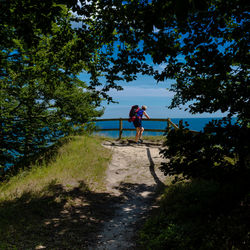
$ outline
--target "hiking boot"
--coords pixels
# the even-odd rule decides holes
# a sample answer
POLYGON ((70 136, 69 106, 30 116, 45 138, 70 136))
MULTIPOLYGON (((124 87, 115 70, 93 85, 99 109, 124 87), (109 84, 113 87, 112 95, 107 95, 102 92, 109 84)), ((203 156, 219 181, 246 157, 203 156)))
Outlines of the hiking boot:
POLYGON ((139 139, 139 143, 143 143, 143 140, 141 139, 139 139))

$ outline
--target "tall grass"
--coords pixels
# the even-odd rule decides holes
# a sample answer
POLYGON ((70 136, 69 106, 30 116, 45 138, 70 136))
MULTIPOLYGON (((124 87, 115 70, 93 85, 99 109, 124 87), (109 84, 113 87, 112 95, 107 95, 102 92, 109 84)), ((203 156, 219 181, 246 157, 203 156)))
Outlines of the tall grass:
POLYGON ((102 139, 97 137, 83 136, 75 136, 70 138, 69 142, 60 147, 55 157, 48 163, 37 164, 26 170, 23 170, 4 183, 0 184, 0 249, 41 249, 46 247, 46 249, 78 249, 85 245, 88 240, 88 233, 97 229, 103 215, 98 209, 101 205, 98 203, 110 198, 105 192, 101 192, 104 188, 104 181, 106 168, 111 157, 111 152, 101 145, 102 139))
POLYGON ((43 163, 41 164, 32 166, 31 169, 23 170, 17 175, 13 177, 6 183, 0 184, 0 200, 12 199, 20 196, 26 192, 42 192, 51 181, 57 184, 62 184, 66 189, 70 189, 79 185, 79 181, 83 180, 91 190, 96 190, 102 188, 107 164, 112 154, 106 149, 102 147, 100 143, 102 139, 97 137, 81 136, 76 136, 71 138, 70 137, 70 142, 62 146, 58 151, 56 158, 48 164, 43 163))

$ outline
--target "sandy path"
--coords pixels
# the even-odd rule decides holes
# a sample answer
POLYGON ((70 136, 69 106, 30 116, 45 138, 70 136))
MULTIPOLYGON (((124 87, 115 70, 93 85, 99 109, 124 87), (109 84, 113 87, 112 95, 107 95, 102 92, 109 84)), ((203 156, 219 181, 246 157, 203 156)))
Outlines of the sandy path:
POLYGON ((89 247, 90 250, 99 249, 106 249, 110 250, 117 249, 136 249, 134 239, 136 228, 140 222, 153 207, 153 202, 156 197, 156 189, 164 185, 163 183, 166 178, 158 168, 163 160, 160 156, 159 152, 161 144, 145 142, 140 145, 136 145, 132 142, 123 140, 125 141, 106 141, 103 145, 112 150, 113 154, 112 160, 107 171, 107 192, 111 194, 122 198, 120 202, 114 204, 115 214, 111 220, 105 222, 101 231, 96 238, 95 244, 89 247))

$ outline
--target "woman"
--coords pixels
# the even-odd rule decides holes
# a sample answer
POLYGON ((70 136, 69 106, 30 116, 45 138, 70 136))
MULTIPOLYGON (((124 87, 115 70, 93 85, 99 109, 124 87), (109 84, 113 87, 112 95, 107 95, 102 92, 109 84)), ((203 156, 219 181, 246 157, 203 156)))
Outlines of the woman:
POLYGON ((141 109, 140 108, 138 112, 137 110, 136 118, 133 123, 136 129, 136 139, 135 137, 136 144, 142 143, 143 142, 141 138, 142 138, 142 136, 144 129, 142 126, 142 119, 143 115, 145 115, 147 119, 151 119, 150 118, 146 112, 147 107, 144 104, 141 109))

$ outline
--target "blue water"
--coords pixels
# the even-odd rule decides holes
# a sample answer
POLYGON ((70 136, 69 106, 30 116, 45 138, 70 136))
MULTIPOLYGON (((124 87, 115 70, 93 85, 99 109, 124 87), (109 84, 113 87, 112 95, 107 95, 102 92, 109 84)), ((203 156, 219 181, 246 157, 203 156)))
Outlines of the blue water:
MULTIPOLYGON (((171 121, 176 124, 178 125, 180 120, 183 120, 183 126, 186 122, 190 125, 187 127, 191 130, 200 131, 202 131, 206 124, 213 120, 218 120, 222 118, 172 118, 171 121)), ((143 123, 143 127, 146 129, 166 129, 167 125, 167 122, 160 122, 156 121, 144 120, 143 123)), ((119 128, 119 121, 99 121, 95 123, 98 128, 119 128)), ((115 138, 119 136, 119 131, 99 131, 95 133, 97 134, 115 138)), ((163 132, 150 132, 145 131, 143 135, 150 136, 155 136, 162 135, 165 133, 163 132)), ((133 123, 131 123, 127 121, 123 121, 123 128, 134 128, 133 123)), ((123 131, 122 137, 123 136, 134 136, 136 132, 132 131, 123 131)), ((236 119, 237 118, 233 118, 233 123, 236 119)))

